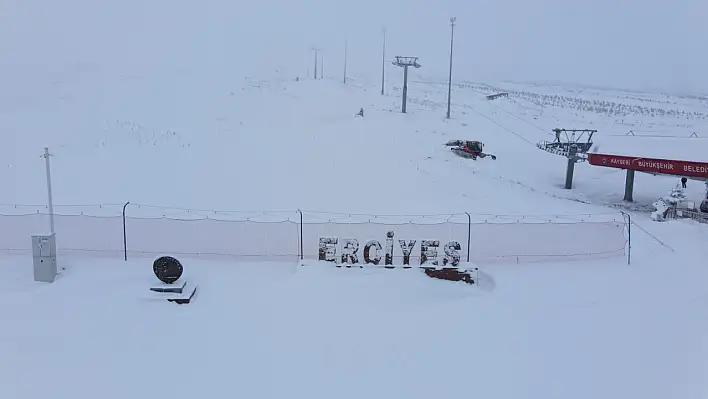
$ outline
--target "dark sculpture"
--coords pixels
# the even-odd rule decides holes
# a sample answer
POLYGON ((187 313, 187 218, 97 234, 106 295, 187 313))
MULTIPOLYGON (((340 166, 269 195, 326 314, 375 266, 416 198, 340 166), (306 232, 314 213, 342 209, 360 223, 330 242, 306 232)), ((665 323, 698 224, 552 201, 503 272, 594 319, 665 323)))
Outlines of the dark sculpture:
POLYGON ((460 270, 456 268, 444 268, 440 269, 430 268, 424 268, 424 273, 430 277, 439 279, 443 280, 454 281, 462 281, 468 284, 473 285, 476 283, 474 275, 471 271, 464 270, 460 270))
POLYGON ((172 284, 180 278, 183 272, 183 267, 177 259, 169 256, 162 256, 154 261, 153 268, 154 273, 159 280, 167 284, 172 284))

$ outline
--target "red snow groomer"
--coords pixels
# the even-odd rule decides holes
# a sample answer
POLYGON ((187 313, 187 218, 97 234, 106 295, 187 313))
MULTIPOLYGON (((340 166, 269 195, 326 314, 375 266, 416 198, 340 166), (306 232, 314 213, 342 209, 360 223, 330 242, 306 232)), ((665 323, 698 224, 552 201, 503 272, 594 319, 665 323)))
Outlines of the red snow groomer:
POLYGON ((488 156, 495 160, 496 160, 496 156, 491 154, 484 153, 483 150, 484 145, 481 141, 461 140, 452 140, 445 144, 451 147, 451 151, 460 156, 466 158, 476 160, 478 156, 480 158, 484 158, 488 156))

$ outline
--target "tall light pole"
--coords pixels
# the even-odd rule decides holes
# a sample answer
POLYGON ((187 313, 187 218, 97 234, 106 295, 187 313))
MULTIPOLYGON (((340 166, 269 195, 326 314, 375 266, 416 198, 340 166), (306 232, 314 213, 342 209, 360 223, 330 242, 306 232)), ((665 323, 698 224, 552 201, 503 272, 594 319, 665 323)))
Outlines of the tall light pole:
POLYGON ((314 54, 314 79, 317 79, 318 59, 318 55, 319 51, 322 51, 320 49, 316 47, 312 47, 311 50, 313 50, 314 54))
POLYGON ((317 57, 317 51, 313 49, 314 57, 314 78, 316 81, 317 77, 317 64, 318 66, 317 57))
POLYGON ((384 95, 385 70, 385 64, 386 42, 386 30, 384 26, 383 31, 383 39, 382 60, 382 64, 381 85, 381 95, 384 95))
POLYGON ((448 90, 447 105, 447 119, 450 119, 451 107, 451 86, 452 68, 453 52, 454 30, 456 19, 455 17, 450 18, 451 32, 450 49, 449 72, 448 90))
POLYGON ((343 79, 343 83, 346 84, 347 74, 347 39, 345 36, 344 49, 344 64, 343 79))
POLYGON ((50 162, 49 158, 51 155, 48 148, 45 146, 44 153, 41 157, 45 159, 46 182, 48 199, 49 220, 50 224, 50 230, 51 234, 55 234, 54 214, 53 205, 52 186, 50 166, 50 162))

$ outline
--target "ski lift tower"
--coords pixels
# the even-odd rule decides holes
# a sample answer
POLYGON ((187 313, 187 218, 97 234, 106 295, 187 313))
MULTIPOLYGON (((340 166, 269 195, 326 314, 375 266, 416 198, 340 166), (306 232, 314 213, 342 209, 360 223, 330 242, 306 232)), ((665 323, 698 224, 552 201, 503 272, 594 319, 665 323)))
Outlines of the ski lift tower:
POLYGON ((565 189, 571 189, 573 180, 574 167, 577 162, 583 162, 587 161, 587 153, 592 146, 592 136, 598 130, 582 129, 561 129, 557 128, 553 130, 555 134, 555 141, 543 141, 536 144, 538 148, 553 154, 560 155, 568 159, 565 185, 565 189), (586 137, 585 141, 582 140, 586 137))
POLYGON ((416 68, 420 68, 421 66, 417 61, 419 57, 409 57, 395 56, 395 61, 392 62, 393 65, 404 68, 404 78, 402 98, 402 113, 406 113, 407 91, 408 67, 412 66, 416 68))

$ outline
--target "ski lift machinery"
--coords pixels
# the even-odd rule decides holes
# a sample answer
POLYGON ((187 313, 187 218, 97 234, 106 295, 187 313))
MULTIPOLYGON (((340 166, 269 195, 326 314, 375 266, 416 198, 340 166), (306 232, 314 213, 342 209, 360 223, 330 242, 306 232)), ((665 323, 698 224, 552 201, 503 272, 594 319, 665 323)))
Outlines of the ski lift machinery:
POLYGON ((553 141, 542 141, 536 144, 539 149, 553 154, 562 156, 568 159, 566 174, 565 189, 572 189, 573 176, 575 163, 587 161, 587 153, 593 146, 592 137, 598 130, 586 129, 563 129, 557 128, 553 129, 556 139, 553 141))

